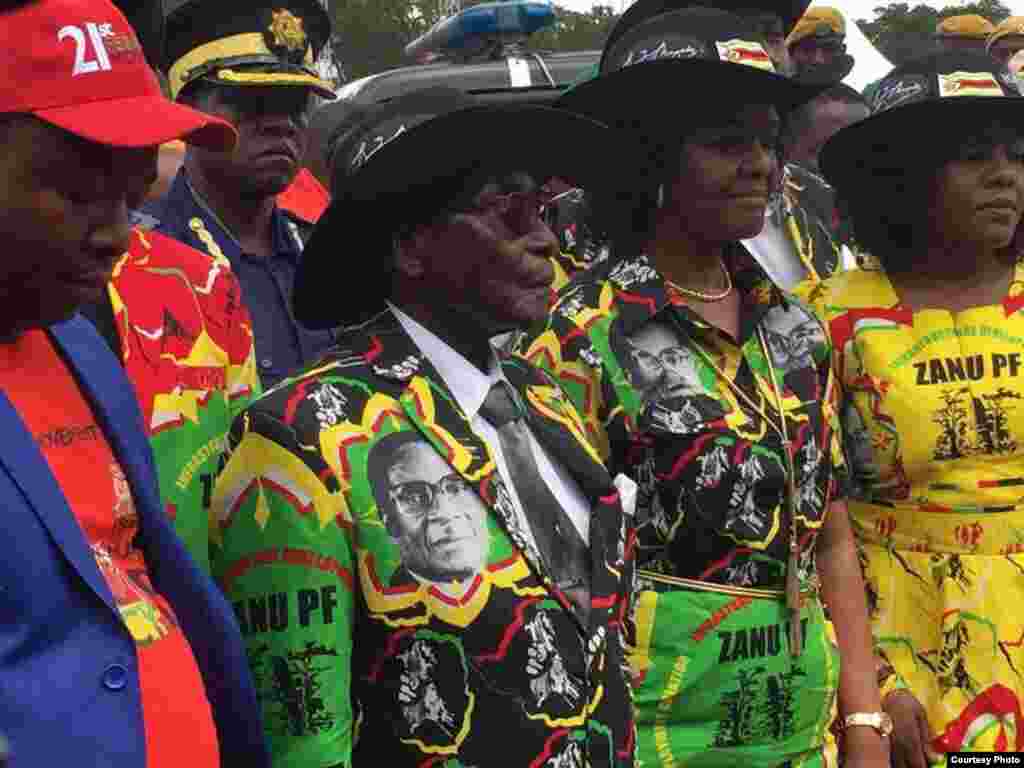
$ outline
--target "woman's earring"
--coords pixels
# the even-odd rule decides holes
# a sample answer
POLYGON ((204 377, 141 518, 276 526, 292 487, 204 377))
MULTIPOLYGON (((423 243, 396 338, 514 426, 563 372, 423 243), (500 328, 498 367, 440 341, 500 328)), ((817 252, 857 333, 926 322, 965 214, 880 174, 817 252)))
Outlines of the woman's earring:
POLYGON ((663 208, 665 201, 664 184, 663 183, 658 186, 657 190, 656 205, 658 209, 663 208))

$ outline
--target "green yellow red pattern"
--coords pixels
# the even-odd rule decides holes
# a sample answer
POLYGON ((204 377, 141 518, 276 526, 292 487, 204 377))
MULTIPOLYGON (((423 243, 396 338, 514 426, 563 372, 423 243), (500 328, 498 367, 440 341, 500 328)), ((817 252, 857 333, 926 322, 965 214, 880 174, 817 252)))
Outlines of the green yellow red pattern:
POLYGON ((799 577, 807 585, 815 583, 813 549, 831 500, 841 495, 844 469, 834 406, 830 354, 823 328, 805 304, 775 288, 745 250, 737 246, 728 256, 742 301, 740 338, 733 341, 691 311, 646 257, 612 260, 578 276, 564 288, 544 327, 520 343, 525 357, 557 378, 581 415, 586 434, 614 473, 622 472, 637 482, 638 608, 630 625, 638 725, 637 758, 645 765, 821 763, 838 679, 838 659, 817 600, 807 600, 811 649, 793 662, 779 634, 785 632, 784 609, 777 596, 784 582, 791 516, 782 494, 788 471, 780 436, 766 424, 765 416, 780 421, 772 374, 777 379, 797 476, 796 525, 800 548, 799 577), (776 590, 776 597, 747 600, 733 610, 720 590, 776 590))
POLYGON ((236 279, 226 265, 158 233, 135 229, 129 250, 116 267, 109 288, 126 371, 139 399, 157 465, 162 499, 177 531, 198 564, 210 572, 209 513, 214 481, 221 460, 231 422, 259 391, 249 317, 236 279))
POLYGON ((622 630, 631 597, 635 535, 612 479, 582 437, 582 421, 549 377, 521 360, 508 360, 502 371, 525 405, 535 435, 566 466, 591 504, 592 600, 589 624, 585 626, 523 535, 487 444, 478 436, 438 373, 390 314, 351 335, 315 369, 306 370, 264 394, 234 425, 231 457, 218 481, 214 498, 220 547, 214 574, 235 607, 247 644, 275 766, 323 765, 440 766, 632 766, 634 737, 622 630), (430 577, 415 568, 414 554, 434 541, 429 522, 411 536, 396 525, 396 502, 383 495, 376 468, 396 445, 413 445, 459 490, 451 492, 472 519, 481 559, 458 574, 430 577))
POLYGON ((958 313, 935 309, 913 311, 902 306, 886 274, 877 268, 846 273, 805 291, 827 322, 843 393, 842 418, 852 477, 850 512, 860 543, 877 646, 925 707, 936 736, 935 751, 1024 749, 1021 699, 1024 694, 1024 615, 1019 608, 1024 596, 1024 447, 1019 443, 1024 436, 1024 271, 1019 266, 1008 294, 1000 304, 967 309, 958 313))

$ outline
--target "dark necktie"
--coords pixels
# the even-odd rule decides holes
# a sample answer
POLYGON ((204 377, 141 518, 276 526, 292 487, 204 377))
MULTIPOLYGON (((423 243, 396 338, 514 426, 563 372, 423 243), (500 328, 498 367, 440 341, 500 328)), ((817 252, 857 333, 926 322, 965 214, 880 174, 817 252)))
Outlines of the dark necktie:
POLYGON ((571 600, 586 622, 589 611, 589 553, 587 544, 539 472, 532 451, 529 429, 504 382, 497 382, 492 387, 479 413, 497 430, 504 459, 541 557, 556 584, 571 600))

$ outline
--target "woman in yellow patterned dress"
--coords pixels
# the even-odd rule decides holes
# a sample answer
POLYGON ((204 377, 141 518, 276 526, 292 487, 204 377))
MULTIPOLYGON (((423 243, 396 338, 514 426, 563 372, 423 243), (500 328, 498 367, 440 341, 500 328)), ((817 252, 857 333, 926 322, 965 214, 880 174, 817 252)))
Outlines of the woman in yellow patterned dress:
POLYGON ((894 765, 919 768, 949 752, 965 750, 1021 750, 1024 746, 1024 556, 1024 476, 1024 271, 1017 261, 1024 196, 1024 101, 988 58, 969 54, 938 54, 901 65, 880 83, 869 119, 837 134, 823 151, 822 168, 851 213, 857 243, 878 261, 874 267, 838 275, 807 292, 829 328, 843 394, 842 413, 853 481, 850 508, 865 567, 885 708, 896 724, 892 748, 894 765))

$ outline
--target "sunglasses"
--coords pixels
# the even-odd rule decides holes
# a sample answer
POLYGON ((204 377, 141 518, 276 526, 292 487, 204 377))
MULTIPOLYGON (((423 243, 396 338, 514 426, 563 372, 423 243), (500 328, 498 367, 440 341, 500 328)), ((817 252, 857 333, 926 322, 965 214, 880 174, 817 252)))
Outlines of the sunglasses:
POLYGON ((471 214, 484 215, 490 213, 495 213, 519 231, 528 231, 537 218, 546 222, 546 215, 558 196, 545 186, 529 190, 499 191, 527 185, 522 179, 507 179, 500 182, 491 182, 485 185, 471 198, 458 201, 447 207, 446 212, 450 214, 471 214))

